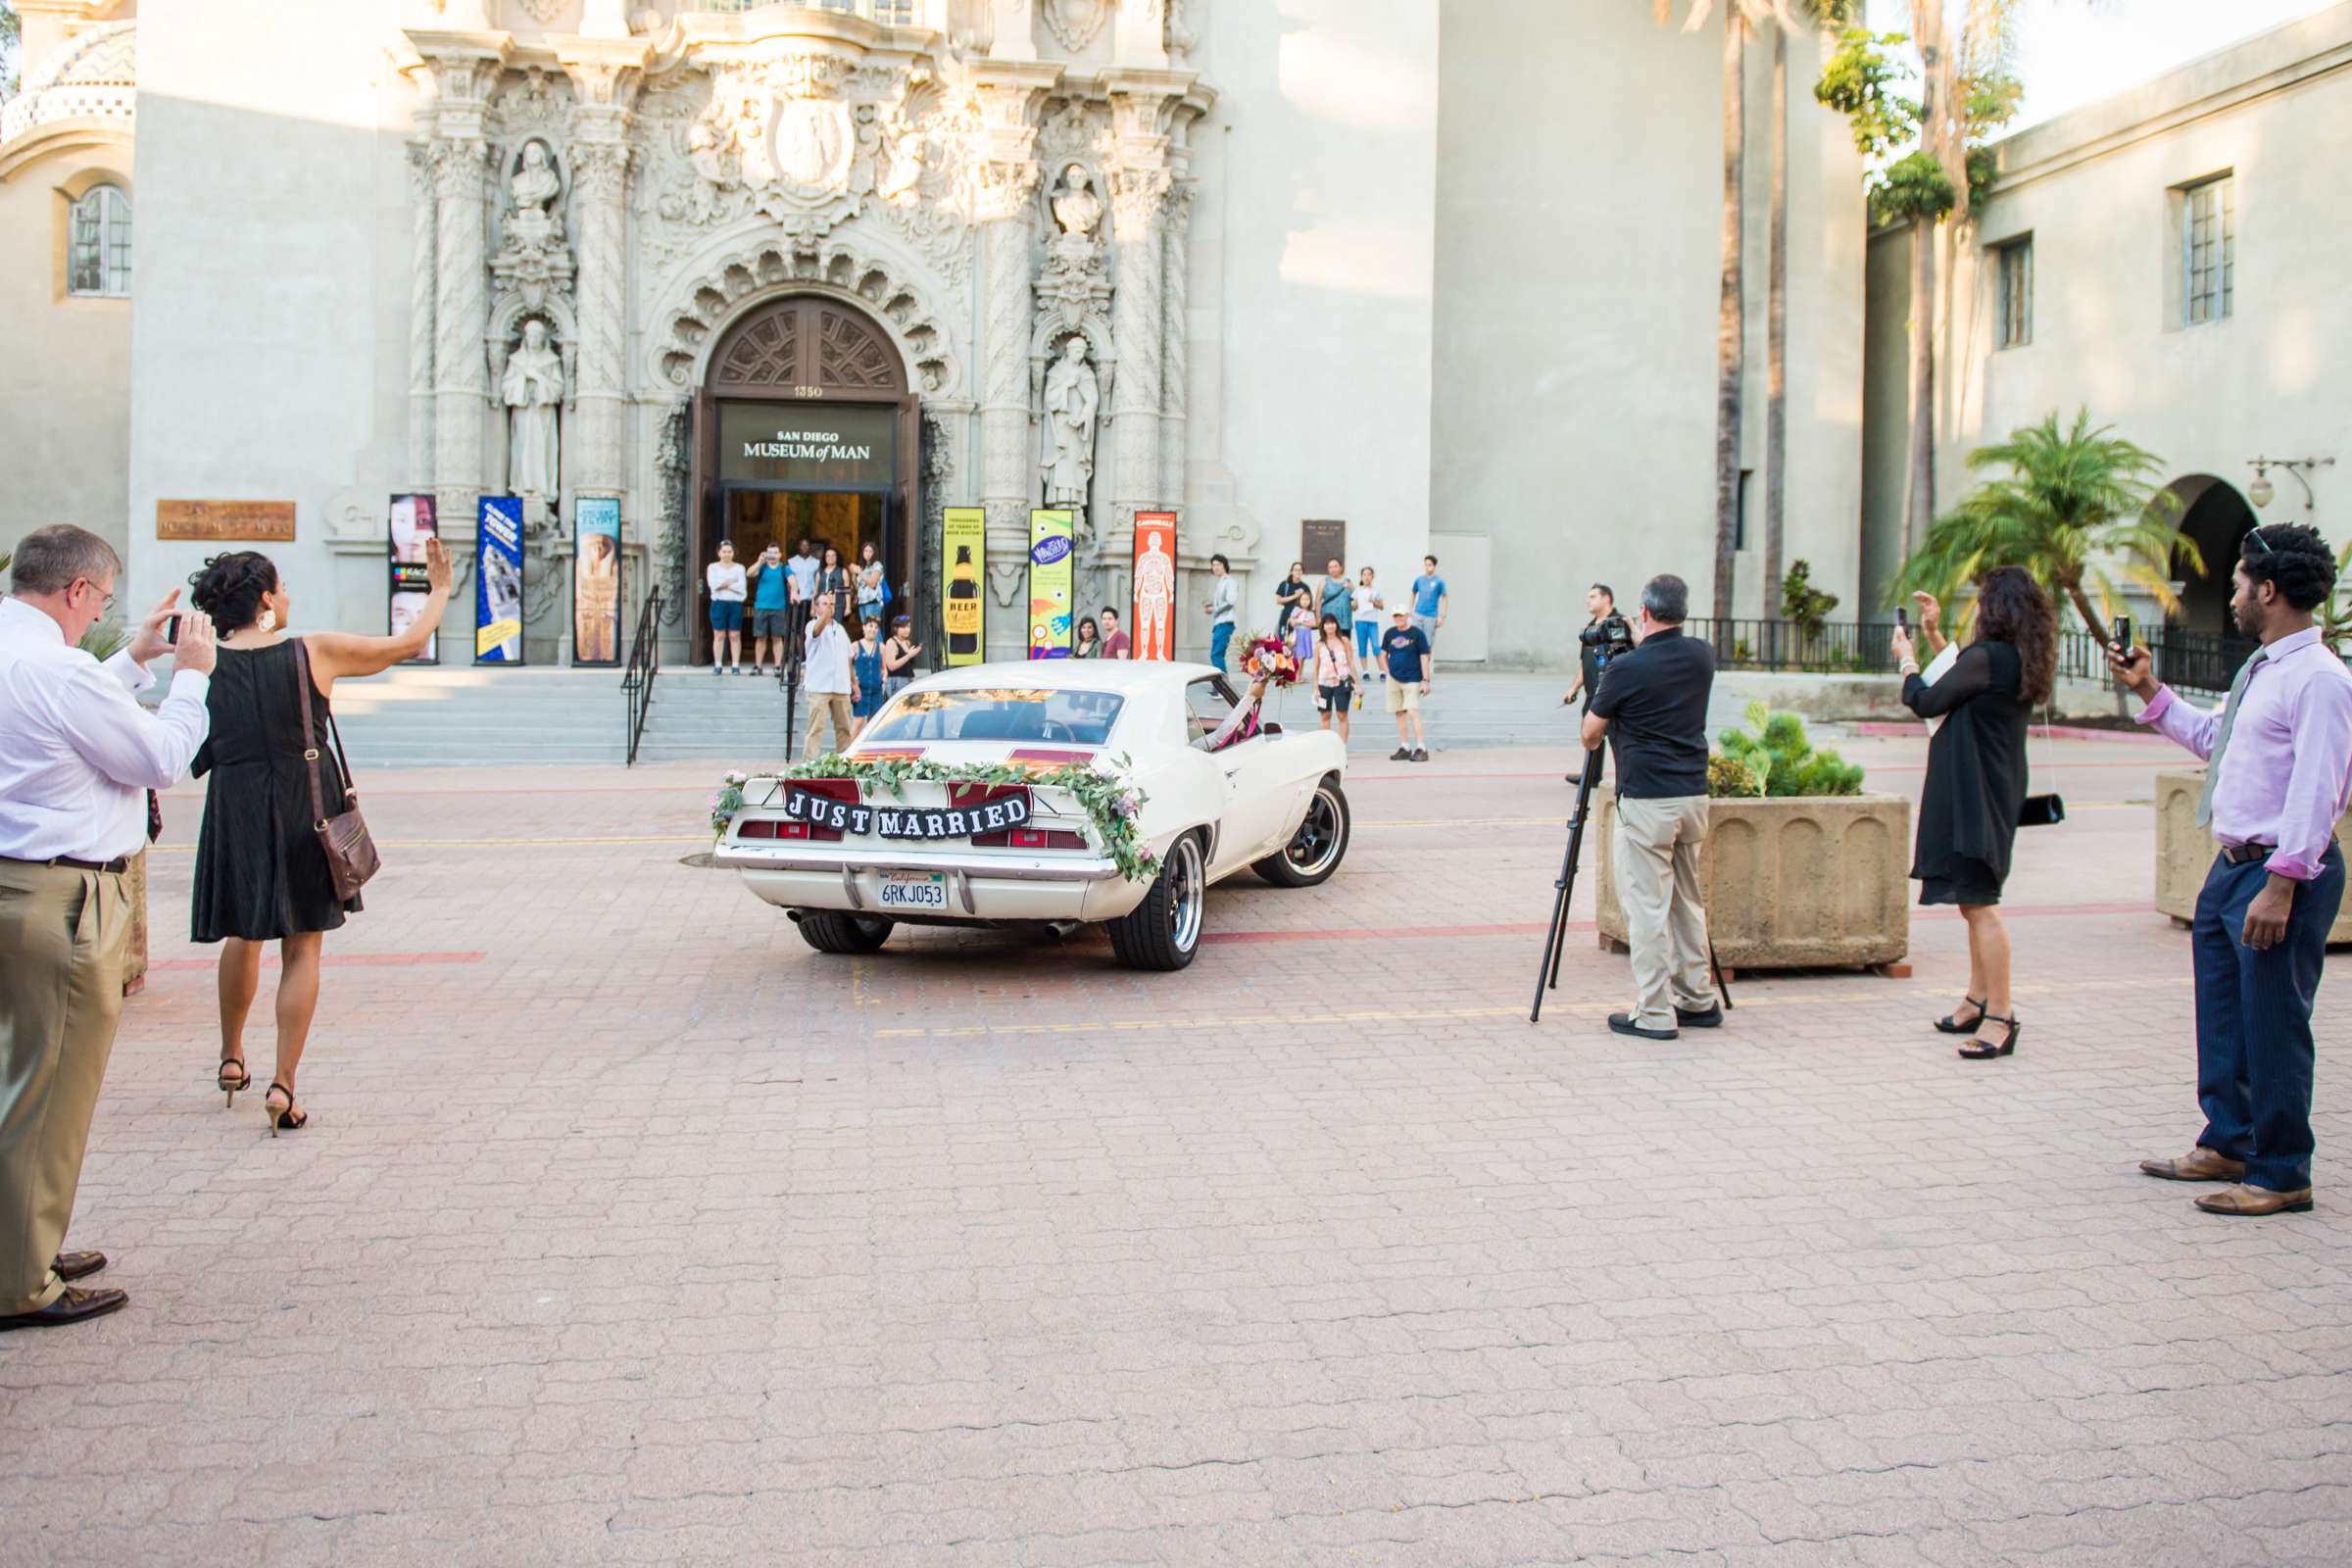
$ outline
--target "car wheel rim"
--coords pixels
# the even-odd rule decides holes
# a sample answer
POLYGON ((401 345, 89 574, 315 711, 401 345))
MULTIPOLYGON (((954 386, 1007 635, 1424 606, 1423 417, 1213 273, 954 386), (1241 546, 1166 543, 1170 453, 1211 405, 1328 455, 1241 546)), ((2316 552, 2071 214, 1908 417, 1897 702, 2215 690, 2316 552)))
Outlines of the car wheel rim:
POLYGON ((1200 850, 1197 840, 1187 839, 1173 853, 1165 874, 1170 878, 1170 928, 1173 944, 1180 953, 1190 951, 1197 942, 1201 924, 1203 894, 1200 850))
POLYGON ((1328 868, 1341 852, 1342 809, 1329 787, 1320 787, 1317 791, 1298 829, 1285 849, 1285 857, 1292 869, 1302 875, 1311 876, 1319 874, 1328 868))

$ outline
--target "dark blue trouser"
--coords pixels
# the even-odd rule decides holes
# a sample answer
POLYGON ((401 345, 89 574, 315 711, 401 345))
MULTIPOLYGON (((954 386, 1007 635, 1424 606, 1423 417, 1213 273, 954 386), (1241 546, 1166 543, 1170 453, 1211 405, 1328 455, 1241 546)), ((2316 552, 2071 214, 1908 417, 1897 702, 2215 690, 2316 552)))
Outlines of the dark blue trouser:
POLYGON ((2198 1054, 2198 1095, 2208 1123, 2197 1144, 2246 1164, 2245 1182, 2274 1192, 2307 1188, 2314 1139, 2309 1119, 2315 1057, 2311 1016, 2325 961, 2326 940, 2342 901, 2346 872, 2340 851, 2330 846, 2318 876, 2296 888, 2285 937, 2278 945, 2260 953, 2242 945, 2246 908, 2267 884, 2270 875, 2260 859, 2236 866, 2218 856, 2198 900, 2192 930, 2198 1054))
POLYGON ((1221 671, 1227 668, 1228 647, 1235 636, 1235 622, 1218 622, 1212 625, 1212 635, 1210 662, 1221 671))

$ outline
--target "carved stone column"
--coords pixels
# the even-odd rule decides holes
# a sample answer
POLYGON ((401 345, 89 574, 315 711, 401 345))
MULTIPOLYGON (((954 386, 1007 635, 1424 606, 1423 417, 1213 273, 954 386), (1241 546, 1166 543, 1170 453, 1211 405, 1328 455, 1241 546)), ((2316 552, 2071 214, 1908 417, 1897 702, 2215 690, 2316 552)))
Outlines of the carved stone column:
POLYGON ((567 44, 559 55, 574 86, 575 102, 571 155, 578 249, 575 312, 578 351, 570 482, 576 494, 620 495, 626 487, 623 450, 627 408, 625 338, 627 321, 626 195, 632 153, 625 138, 649 42, 626 38, 581 39, 567 44))
POLYGON ((1161 329, 1163 346, 1158 502, 1169 509, 1184 505, 1187 489, 1189 372, 1189 223, 1193 187, 1189 180, 1178 180, 1171 190, 1165 217, 1161 329))
POLYGON ((485 483, 483 453, 489 390, 484 341, 487 324, 486 201, 491 154, 483 129, 485 106, 513 44, 505 34, 410 33, 434 75, 439 98, 433 135, 426 148, 434 199, 433 390, 434 491, 445 530, 462 529, 470 520, 485 483))
POLYGON ((407 146, 412 211, 412 276, 409 360, 409 421, 404 483, 411 490, 430 490, 435 481, 435 301, 437 286, 436 234, 436 193, 430 141, 418 138, 407 146))
POLYGON ((1163 376, 1164 212, 1170 185, 1169 171, 1159 166, 1129 166, 1111 172, 1114 262, 1111 328, 1118 355, 1111 426, 1115 452, 1112 499, 1116 516, 1109 527, 1097 530, 1103 549, 1115 559, 1131 538, 1133 512, 1155 506, 1160 499, 1159 436, 1163 376))

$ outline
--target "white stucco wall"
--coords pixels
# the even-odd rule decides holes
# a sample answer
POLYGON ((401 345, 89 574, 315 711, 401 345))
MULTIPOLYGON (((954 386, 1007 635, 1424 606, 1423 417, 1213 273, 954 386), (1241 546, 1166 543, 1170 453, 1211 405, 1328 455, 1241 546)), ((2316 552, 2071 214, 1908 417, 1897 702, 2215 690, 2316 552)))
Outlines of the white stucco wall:
MULTIPOLYGON (((126 146, 82 142, 24 161, 0 179, 0 553, 7 553, 24 534, 54 523, 71 522, 93 530, 125 552, 126 425, 122 415, 129 380, 132 300, 69 296, 63 274, 67 196, 99 181, 132 187, 130 151, 126 146)), ((133 199, 133 294, 143 285, 143 208, 133 199)))
MULTIPOLYGON (((2055 411, 2070 421, 2079 407, 2164 459, 2167 479, 2213 474, 2243 491, 2255 457, 2343 457, 2352 398, 2341 368, 2352 355, 2352 310, 2345 309, 2343 257, 2352 238, 2341 190, 2352 110, 2352 5, 2345 4, 2248 41, 2125 94, 2023 133, 2001 145, 2005 175, 1959 258, 1939 393, 1938 505, 1949 506, 1970 483, 1964 460, 1970 449, 2055 411), (2235 178, 2236 261, 2233 316, 2215 323, 2181 326, 2177 187, 2227 172, 2235 178), (2029 346, 1995 350, 1999 281, 1988 247, 2029 234, 2034 244, 2034 338, 2029 346)), ((2352 515, 2352 469, 2340 466, 2313 476, 2318 505, 2307 514, 2301 486, 2281 473, 2264 521, 2313 521, 2339 541, 2352 515)))
POLYGON ((328 516, 347 496, 380 519, 401 444, 401 361, 406 306, 406 188, 401 157, 408 94, 386 52, 401 9, 395 0, 339 0, 331 7, 288 6, 281 0, 149 0, 142 8, 138 150, 139 306, 133 323, 128 513, 134 591, 149 599, 184 579, 209 555, 243 545, 156 542, 156 503, 163 498, 293 500, 297 510, 297 540, 263 546, 284 573, 303 626, 382 630, 385 596, 382 555, 338 557, 327 545, 328 516))
MULTIPOLYGON (((1346 518, 1349 568, 1372 564, 1386 586, 1402 589, 1427 543, 1440 52, 1438 0, 1256 0, 1200 8, 1205 30, 1194 63, 1219 88, 1219 105, 1196 135, 1192 374, 1192 522, 1213 537, 1234 526, 1256 529, 1258 569, 1243 587, 1243 630, 1270 626, 1272 587, 1298 552, 1303 518, 1346 518)), ((1202 635, 1196 592, 1185 632, 1202 635)))
MULTIPOLYGON (((1684 575, 1702 613, 1711 596, 1722 128, 1720 28, 1691 35, 1654 25, 1647 7, 1576 7, 1572 25, 1548 0, 1494 0, 1446 8, 1444 31, 1431 514, 1438 531, 1494 535, 1494 602, 1456 612, 1491 615, 1490 647, 1496 662, 1563 662, 1589 582, 1609 581, 1623 599, 1660 570, 1684 575)), ((1856 593, 1863 244, 1859 166, 1841 123, 1811 101, 1820 39, 1801 33, 1790 48, 1788 486, 1785 561, 1807 559, 1847 614, 1856 593)), ((1760 614, 1769 166, 1769 31, 1758 31, 1748 50, 1747 271, 1748 332, 1743 466, 1754 469, 1748 541, 1736 574, 1738 613, 1760 614)))

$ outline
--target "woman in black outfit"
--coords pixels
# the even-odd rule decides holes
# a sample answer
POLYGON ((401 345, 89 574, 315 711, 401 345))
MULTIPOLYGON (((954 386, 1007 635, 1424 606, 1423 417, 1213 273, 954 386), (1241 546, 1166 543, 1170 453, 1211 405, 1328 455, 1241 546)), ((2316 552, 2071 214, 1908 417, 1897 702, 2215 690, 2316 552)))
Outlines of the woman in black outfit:
MULTIPOLYGON (((1971 971, 1964 1006, 1935 1025, 1940 1032, 1973 1036, 1958 1054, 1973 1060, 2012 1054, 2021 1031, 2011 1001, 2010 946, 1998 908, 2028 780, 2026 742, 2032 709, 2048 701, 2054 684, 2057 629, 2053 605, 2028 572, 2014 566, 1994 569, 1980 580, 1974 639, 1933 687, 1923 679, 1911 642, 1899 627, 1894 635, 1894 653, 1904 676, 1903 701, 1918 716, 1943 720, 1931 742, 1911 877, 1922 882, 1921 905, 1957 905, 1968 926, 1971 971), (1982 1037, 1986 1023, 2006 1030, 1996 1044, 1982 1037)), ((1931 595, 1916 595, 1921 632, 1940 653, 1939 607, 1931 595)))
POLYGON ((209 778, 193 876, 192 940, 225 943, 218 979, 222 1048, 217 1085, 228 1098, 251 1085, 241 1036, 258 988, 263 944, 279 941, 282 968, 275 1001, 276 1069, 265 1102, 271 1131, 301 1129, 309 1119, 294 1098, 295 1076, 317 1006, 322 935, 361 907, 359 898, 338 902, 324 851, 316 835, 312 767, 328 811, 342 809, 347 784, 329 737, 331 689, 338 677, 371 674, 423 653, 449 598, 452 575, 449 560, 437 539, 426 541, 429 601, 416 620, 397 637, 314 633, 299 639, 284 636, 292 603, 272 563, 256 551, 215 557, 193 579, 192 603, 220 628, 220 652, 208 698, 211 732, 193 761, 192 774, 209 778), (311 705, 316 751, 308 761, 300 701, 311 705))

